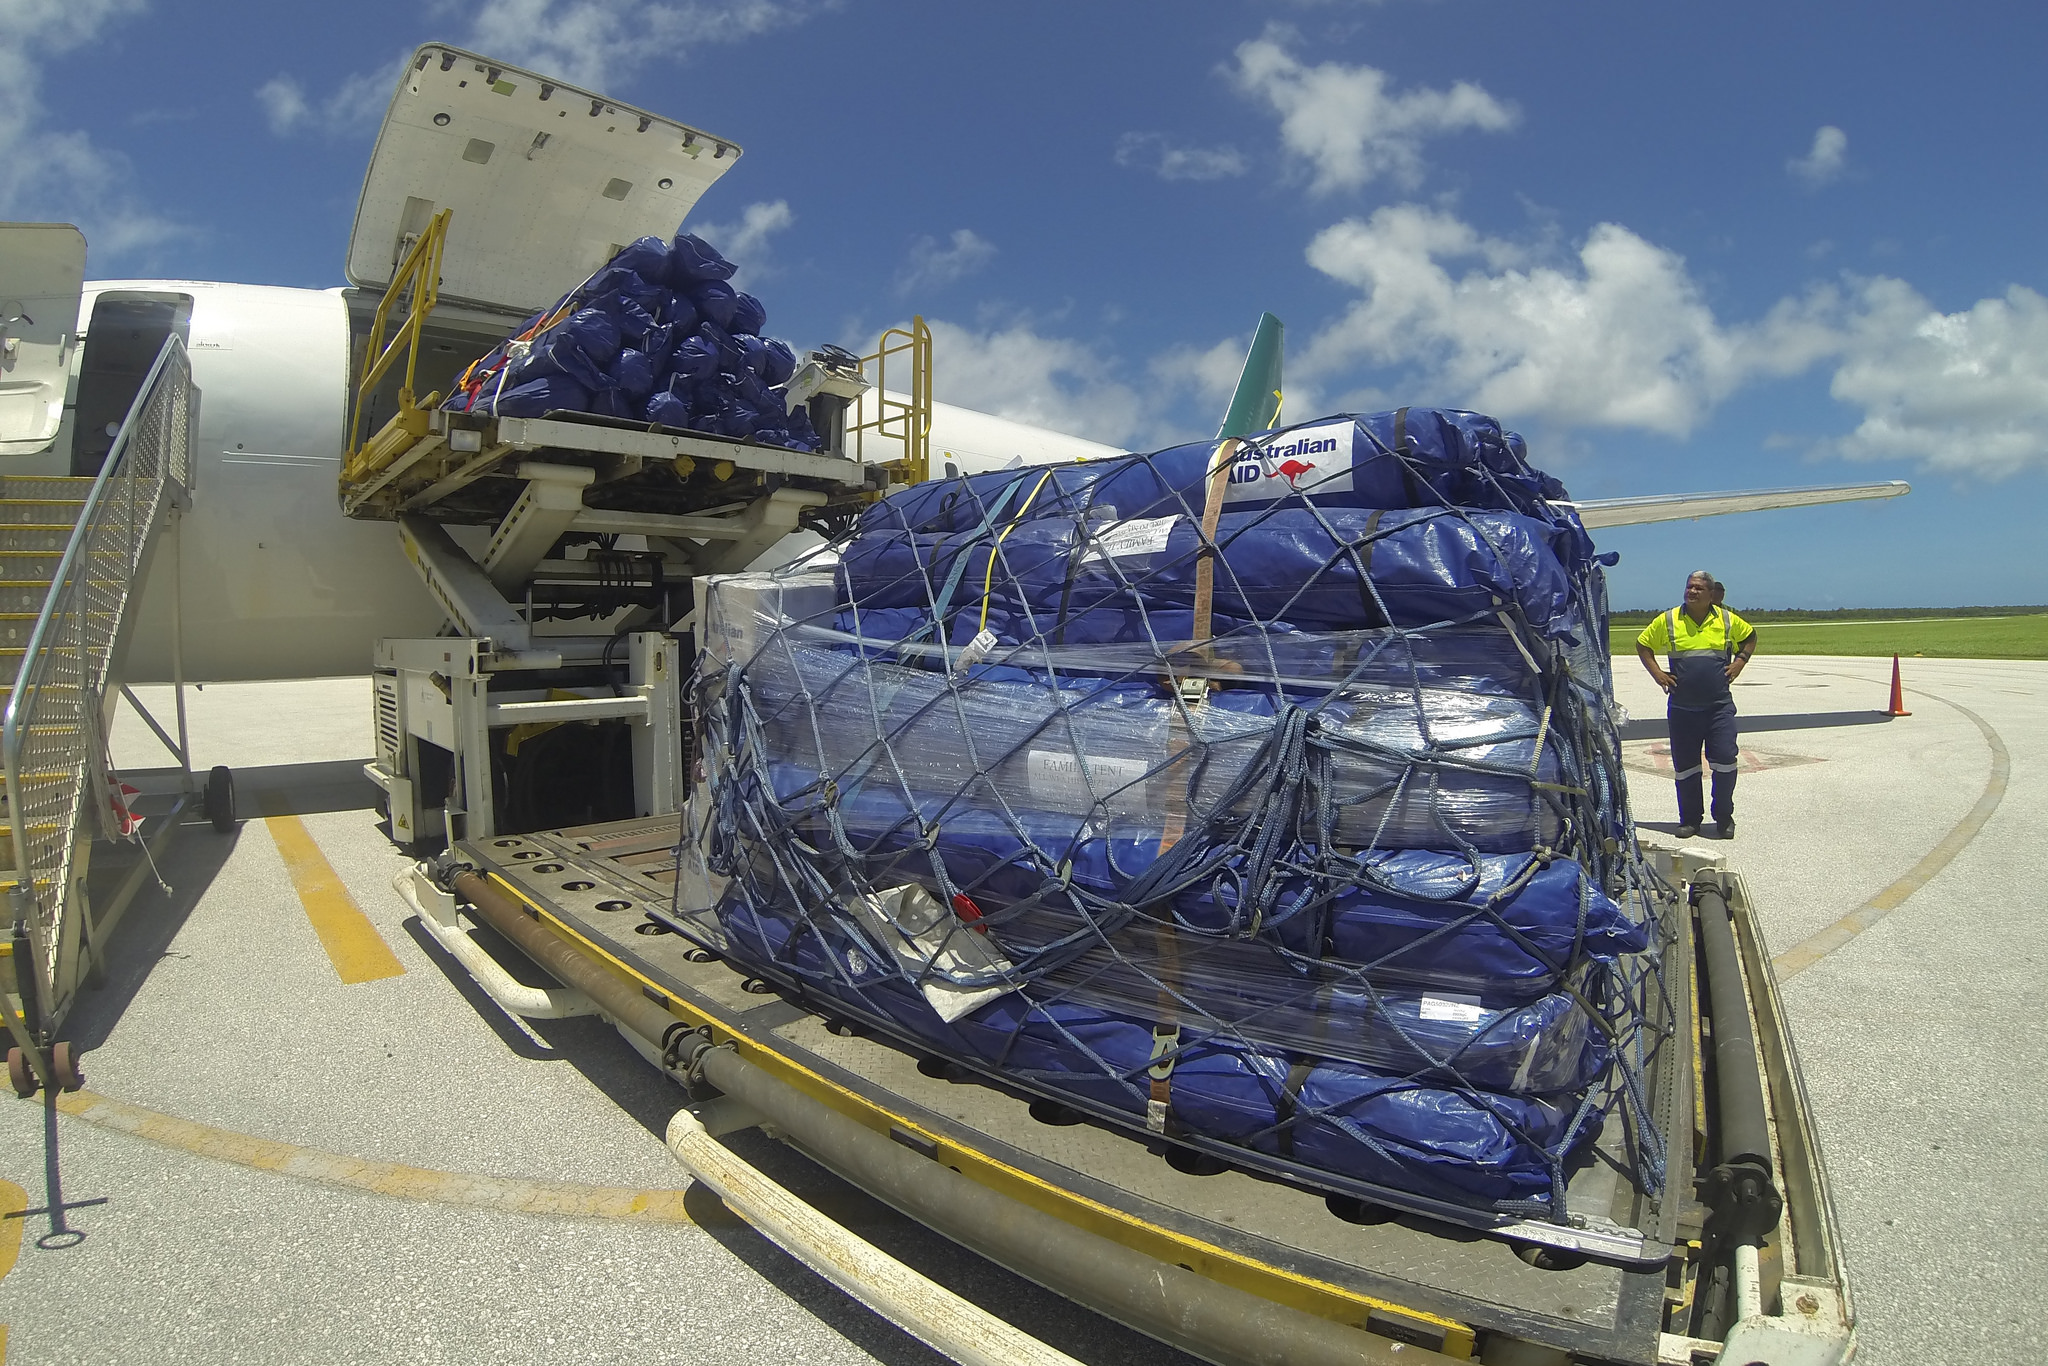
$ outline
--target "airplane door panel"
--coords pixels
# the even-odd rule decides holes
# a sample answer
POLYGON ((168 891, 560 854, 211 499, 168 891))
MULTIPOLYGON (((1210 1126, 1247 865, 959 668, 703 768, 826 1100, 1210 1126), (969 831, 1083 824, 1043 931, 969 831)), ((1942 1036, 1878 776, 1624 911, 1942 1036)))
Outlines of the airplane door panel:
POLYGON ((86 239, 76 227, 66 224, 0 223, 0 456, 28 456, 47 450, 62 426, 86 257, 86 239))

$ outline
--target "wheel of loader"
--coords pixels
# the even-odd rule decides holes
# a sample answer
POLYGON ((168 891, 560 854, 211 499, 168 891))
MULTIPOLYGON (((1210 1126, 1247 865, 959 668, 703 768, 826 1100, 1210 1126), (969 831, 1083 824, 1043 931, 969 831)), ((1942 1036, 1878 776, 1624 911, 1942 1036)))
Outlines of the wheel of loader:
POLYGON ((8 1049, 7 1064, 9 1080, 18 1097, 25 1099, 34 1095, 39 1088, 39 1083, 26 1057, 18 1046, 8 1049))
POLYGON ((210 769, 204 797, 204 812, 215 830, 220 833, 232 833, 236 827, 236 808, 232 769, 221 764, 210 769))
POLYGON ((53 1082, 64 1092, 76 1092, 84 1086, 84 1076, 78 1065, 82 1056, 69 1040, 55 1042, 50 1055, 53 1082))

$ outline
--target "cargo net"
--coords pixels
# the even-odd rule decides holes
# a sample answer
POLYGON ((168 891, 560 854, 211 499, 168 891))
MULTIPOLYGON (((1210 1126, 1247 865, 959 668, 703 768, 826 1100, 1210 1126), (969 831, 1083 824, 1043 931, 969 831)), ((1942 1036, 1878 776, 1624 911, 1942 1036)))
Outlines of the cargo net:
POLYGON ((816 1006, 1099 1117, 1322 1188, 1483 1222, 1566 1218, 1573 1175, 1602 1163, 1648 1196, 1662 1188, 1665 1142, 1649 1112, 1645 1081, 1669 1022, 1655 881, 1635 853, 1613 720, 1601 565, 1559 486, 1526 465, 1519 439, 1474 414, 1402 409, 1136 456, 929 481, 870 506, 848 536, 784 570, 709 580, 694 698, 700 775, 677 925, 735 963, 796 988, 816 1006))

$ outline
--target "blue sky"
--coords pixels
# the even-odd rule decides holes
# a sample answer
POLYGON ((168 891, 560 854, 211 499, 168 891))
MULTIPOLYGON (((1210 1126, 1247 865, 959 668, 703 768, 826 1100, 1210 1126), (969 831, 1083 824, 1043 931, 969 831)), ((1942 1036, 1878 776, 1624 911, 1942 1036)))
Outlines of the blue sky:
POLYGON ((1534 456, 1582 497, 1905 478, 1909 499, 1606 532, 1618 606, 1674 602, 1687 569, 1713 568, 1738 607, 2048 603, 2038 524, 2048 507, 2048 237, 2042 232, 2048 87, 2029 76, 2048 23, 2031 5, 1732 4, 1709 9, 1521 0, 996 5, 782 0, 510 0, 333 6, 119 0, 0 0, 0 217, 78 221, 91 241, 90 273, 336 286, 363 166, 404 55, 424 40, 450 41, 589 86, 737 141, 747 152, 692 218, 739 260, 780 336, 860 345, 914 310, 935 322, 939 398, 1141 449, 1212 432, 1260 310, 1288 323, 1288 416, 1428 403, 1480 408, 1529 436, 1534 456))

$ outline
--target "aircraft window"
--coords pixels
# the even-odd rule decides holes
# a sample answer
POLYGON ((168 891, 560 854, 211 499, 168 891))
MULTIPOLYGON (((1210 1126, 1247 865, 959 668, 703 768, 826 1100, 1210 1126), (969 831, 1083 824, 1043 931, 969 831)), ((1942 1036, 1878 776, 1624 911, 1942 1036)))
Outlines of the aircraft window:
POLYGON ((192 300, 188 295, 100 294, 93 306, 80 365, 70 472, 74 475, 96 476, 112 447, 114 438, 165 340, 174 333, 187 339, 192 300))

